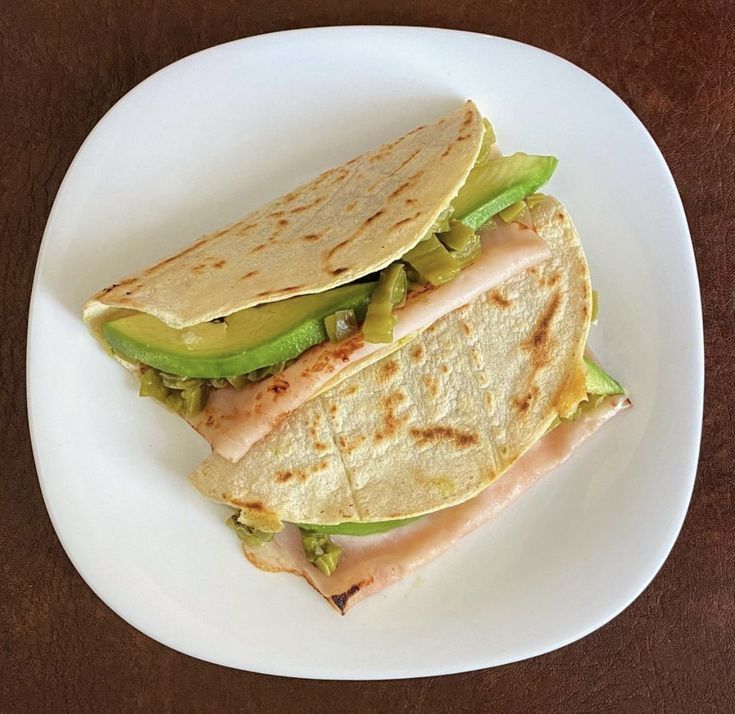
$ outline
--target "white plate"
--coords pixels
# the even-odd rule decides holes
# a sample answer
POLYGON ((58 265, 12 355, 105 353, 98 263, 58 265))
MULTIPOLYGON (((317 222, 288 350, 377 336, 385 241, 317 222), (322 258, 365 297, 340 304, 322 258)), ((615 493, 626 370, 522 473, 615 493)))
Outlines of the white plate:
POLYGON ((176 62, 136 87, 105 116, 82 146, 56 198, 39 255, 30 316, 28 371, 29 414, 35 456, 46 505, 63 546, 84 579, 112 609, 139 630, 179 651, 223 665, 273 674, 325 678, 397 678, 450 673, 507 663, 555 649, 598 628, 628 605, 655 575, 674 543, 690 499, 698 453, 703 389, 703 342, 697 277, 685 216, 669 170, 649 134, 622 101, 591 76, 556 56, 507 40, 461 32, 416 28, 346 27, 277 33, 222 45, 176 62), (167 254, 326 169, 459 105, 468 96, 492 119, 503 150, 555 154, 561 161, 549 189, 566 203, 582 235, 601 300, 601 326, 593 330, 592 346, 631 393, 636 406, 610 423, 571 460, 492 524, 466 538, 451 552, 403 583, 367 600, 341 619, 300 578, 262 573, 247 564, 224 520, 226 509, 203 500, 185 478, 209 450, 185 424, 136 394, 132 380, 92 341, 80 319, 81 304, 93 291, 167 254))

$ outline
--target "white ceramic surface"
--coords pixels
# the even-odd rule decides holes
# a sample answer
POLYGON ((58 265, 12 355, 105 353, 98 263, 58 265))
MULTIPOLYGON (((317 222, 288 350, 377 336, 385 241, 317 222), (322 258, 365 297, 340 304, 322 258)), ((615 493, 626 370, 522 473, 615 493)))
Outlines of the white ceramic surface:
POLYGON ((519 43, 475 34, 419 28, 345 27, 278 33, 230 43, 188 57, 160 71, 130 92, 102 119, 81 148, 56 198, 39 256, 30 316, 28 367, 29 414, 35 456, 46 505, 65 550, 90 587, 125 620, 153 638, 190 655, 234 667, 275 674, 325 678, 396 678, 456 672, 506 663, 546 652, 583 636, 615 616, 641 592, 662 565, 680 529, 691 494, 699 446, 703 381, 702 325, 697 277, 685 216, 669 170, 649 134, 622 101, 594 78, 558 57, 519 43), (455 107, 470 96, 491 120, 505 152, 554 153, 561 162, 548 189, 566 203, 581 233, 601 300, 601 319, 590 341, 610 371, 628 387, 636 406, 611 422, 571 460, 503 515, 407 581, 365 601, 342 619, 299 578, 263 573, 248 565, 224 519, 227 509, 205 501, 188 483, 186 475, 208 453, 207 445, 184 424, 150 401, 137 398, 132 379, 91 340, 79 317, 85 297, 119 277, 164 256, 324 170, 455 107))

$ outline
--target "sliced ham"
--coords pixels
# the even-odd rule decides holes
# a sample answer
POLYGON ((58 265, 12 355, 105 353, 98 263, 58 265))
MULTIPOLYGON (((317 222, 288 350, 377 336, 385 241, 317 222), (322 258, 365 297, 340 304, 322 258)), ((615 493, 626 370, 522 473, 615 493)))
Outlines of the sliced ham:
POLYGON ((462 537, 490 520, 548 473, 568 458, 576 448, 606 421, 631 403, 625 397, 611 397, 575 421, 562 423, 540 440, 503 475, 479 495, 462 504, 430 514, 413 523, 382 534, 367 536, 334 536, 333 540, 341 546, 342 552, 338 569, 330 576, 326 576, 304 559, 298 528, 289 524, 270 542, 258 548, 243 547, 247 558, 260 569, 278 572, 289 572, 303 576, 332 606, 343 614, 359 600, 403 579, 414 570, 448 550, 462 537))
MULTIPOLYGON (((366 343, 359 334, 338 344, 323 343, 308 350, 293 364, 276 376, 247 386, 239 392, 232 388, 218 389, 211 394, 204 410, 190 422, 210 443, 214 450, 234 463, 242 458, 254 443, 265 436, 292 412, 315 395, 340 373, 386 347, 382 344, 366 343)), ((394 340, 401 340, 421 331, 445 315, 466 304, 515 275, 547 259, 551 255, 548 246, 534 231, 516 223, 501 225, 482 233, 482 251, 475 263, 465 269, 452 281, 436 288, 423 288, 410 293, 404 306, 397 313, 398 318, 394 333, 394 340)))

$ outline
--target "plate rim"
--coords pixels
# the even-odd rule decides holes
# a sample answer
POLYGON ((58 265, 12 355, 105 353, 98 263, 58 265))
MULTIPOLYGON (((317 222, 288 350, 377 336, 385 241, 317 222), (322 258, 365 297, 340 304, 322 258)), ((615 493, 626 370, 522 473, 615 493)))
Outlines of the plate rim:
POLYGON ((164 646, 200 660, 243 671, 305 679, 374 681, 454 674, 510 664, 549 653, 586 637, 614 619, 637 599, 659 573, 677 541, 689 510, 698 468, 703 421, 705 365, 701 290, 691 233, 679 191, 665 157, 646 127, 624 100, 599 79, 574 63, 552 52, 520 41, 479 32, 435 27, 396 25, 329 25, 276 31, 243 37, 208 47, 180 58, 157 70, 127 91, 98 120, 80 145, 66 171, 55 197, 45 225, 35 265, 28 311, 27 342, 25 368, 27 419, 36 473, 45 506, 57 537, 66 555, 85 583, 110 610, 136 630, 164 646), (696 353, 691 357, 698 370, 691 381, 691 391, 696 397, 695 429, 690 432, 691 446, 687 448, 688 461, 686 471, 689 475, 685 500, 680 508, 670 542, 666 543, 656 565, 633 595, 589 626, 547 648, 529 651, 498 661, 478 660, 476 665, 450 664, 432 669, 383 672, 378 676, 356 672, 322 672, 308 666, 295 670, 286 666, 276 669, 250 664, 246 667, 192 649, 181 644, 175 644, 128 619, 99 594, 86 568, 82 567, 62 536, 51 500, 48 495, 41 467, 41 448, 34 423, 35 406, 32 397, 32 364, 34 352, 34 327, 38 321, 40 282, 50 242, 49 236, 70 177, 86 146, 94 140, 104 122, 138 89, 179 65, 219 51, 231 45, 269 41, 280 41, 291 34, 350 33, 357 31, 422 34, 429 33, 473 36, 515 46, 532 53, 540 53, 547 59, 582 73, 623 106, 651 147, 667 178, 667 191, 674 199, 678 222, 683 227, 689 240, 686 244, 687 258, 685 269, 692 286, 692 316, 696 324, 696 353))

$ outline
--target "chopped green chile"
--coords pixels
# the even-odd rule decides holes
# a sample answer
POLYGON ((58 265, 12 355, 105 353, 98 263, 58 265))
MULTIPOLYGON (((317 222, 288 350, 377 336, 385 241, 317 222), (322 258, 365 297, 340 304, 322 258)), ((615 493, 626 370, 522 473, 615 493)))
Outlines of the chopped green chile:
POLYGON ((350 309, 340 310, 324 318, 324 323, 327 334, 331 342, 336 343, 341 341, 355 334, 358 330, 358 322, 354 310, 350 309))
POLYGON ((226 383, 233 387, 239 391, 243 389, 250 381, 247 375, 238 375, 234 376, 225 378, 226 383))
POLYGON ((401 263, 393 263, 382 271, 378 283, 371 296, 362 330, 365 341, 373 343, 389 343, 393 341, 393 327, 395 323, 393 312, 394 307, 401 306, 405 301, 407 289, 407 279, 404 267, 401 263))
POLYGON ((431 239, 421 242, 403 256, 402 260, 410 264, 413 269, 417 272, 422 282, 428 282, 435 286, 441 285, 453 279, 458 273, 460 268, 447 249, 435 235, 431 239))
POLYGON ((327 576, 331 575, 337 568, 341 554, 341 548, 336 544, 332 542, 330 535, 323 533, 304 530, 300 529, 302 546, 307 561, 313 564, 323 573, 327 576))
POLYGON ((157 371, 151 368, 147 368, 143 370, 140 381, 139 396, 152 397, 162 402, 165 402, 169 390, 164 386, 162 378, 157 371))
POLYGON ((183 378, 172 375, 161 373, 151 367, 142 367, 139 392, 140 395, 153 397, 180 415, 190 418, 200 413, 206 403, 209 388, 205 380, 193 378, 183 378))
POLYGON ((274 533, 262 531, 246 525, 240 522, 237 515, 232 515, 226 522, 228 526, 232 528, 243 543, 251 547, 259 547, 273 539, 274 533))
POLYGON ((187 390, 196 388, 203 384, 205 380, 198 378, 180 377, 176 375, 160 372, 160 375, 164 386, 170 389, 179 390, 187 390))
POLYGON ((183 406, 183 415, 190 418, 199 414, 205 406, 208 395, 208 389, 207 385, 203 384, 199 386, 191 389, 185 389, 180 392, 180 396, 183 406))
POLYGON ((450 225, 449 231, 442 233, 437 236, 446 247, 453 250, 458 251, 465 249, 475 236, 475 231, 470 227, 459 221, 452 221, 450 225))
POLYGON ((521 200, 517 202, 499 212, 499 215, 505 223, 509 223, 522 213, 526 207, 525 201, 521 200))
POLYGON ((451 251, 450 255, 457 264, 460 270, 465 268, 476 260, 479 256, 481 252, 481 240, 479 235, 473 233, 471 238, 461 250, 451 251))
POLYGON ((531 209, 543 202, 547 196, 542 193, 534 193, 529 195, 524 199, 527 206, 531 209))

